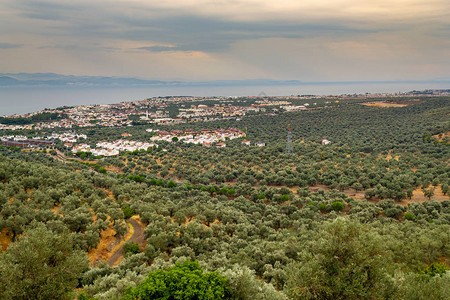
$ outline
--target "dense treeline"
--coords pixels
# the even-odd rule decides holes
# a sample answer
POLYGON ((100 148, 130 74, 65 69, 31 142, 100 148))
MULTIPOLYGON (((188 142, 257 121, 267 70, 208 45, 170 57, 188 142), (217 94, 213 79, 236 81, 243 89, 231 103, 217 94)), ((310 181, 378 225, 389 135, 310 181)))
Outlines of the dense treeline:
POLYGON ((10 118, 0 117, 0 122, 1 124, 10 125, 25 125, 37 122, 42 122, 58 120, 68 117, 64 114, 55 113, 49 112, 44 112, 42 113, 36 114, 26 118, 20 117, 16 117, 10 118))

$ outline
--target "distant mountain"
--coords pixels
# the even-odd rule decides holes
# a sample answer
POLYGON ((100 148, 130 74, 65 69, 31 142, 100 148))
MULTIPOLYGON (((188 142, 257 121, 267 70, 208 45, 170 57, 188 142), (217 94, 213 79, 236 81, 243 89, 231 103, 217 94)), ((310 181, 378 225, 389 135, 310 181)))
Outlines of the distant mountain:
POLYGON ((0 73, 0 87, 97 87, 156 87, 169 86, 180 87, 191 86, 195 87, 218 86, 254 86, 309 85, 328 85, 333 84, 337 85, 358 84, 385 84, 408 83, 450 83, 450 78, 441 78, 429 80, 410 80, 378 81, 314 81, 304 82, 296 80, 251 79, 245 80, 226 80, 204 81, 169 81, 153 80, 125 77, 86 76, 63 75, 52 73, 0 73))
POLYGON ((289 80, 285 81, 266 79, 244 80, 227 80, 191 82, 187 81, 170 81, 150 80, 134 78, 120 77, 86 76, 63 75, 51 73, 0 73, 0 86, 7 87, 7 86, 16 87, 23 86, 40 87, 128 87, 139 86, 143 87, 160 86, 237 86, 242 85, 246 86, 253 85, 297 85, 302 83, 296 80, 289 80))
POLYGON ((21 82, 11 77, 5 76, 0 76, 0 86, 16 85, 17 84, 21 82))
POLYGON ((31 73, 1 74, 0 72, 0 86, 35 86, 58 87, 73 87, 118 86, 150 85, 164 85, 168 82, 153 80, 145 80, 134 78, 107 77, 97 76, 83 76, 63 75, 51 73, 31 73))

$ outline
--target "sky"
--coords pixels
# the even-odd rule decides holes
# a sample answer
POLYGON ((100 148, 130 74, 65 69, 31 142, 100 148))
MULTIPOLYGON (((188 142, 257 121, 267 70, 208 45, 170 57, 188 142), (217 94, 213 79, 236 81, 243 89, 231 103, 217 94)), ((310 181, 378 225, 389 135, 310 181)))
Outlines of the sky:
POLYGON ((450 80, 450 0, 214 0, 165 0, 0 0, 0 73, 47 72, 69 75, 122 76, 162 80, 226 80, 261 79, 316 81, 450 80))

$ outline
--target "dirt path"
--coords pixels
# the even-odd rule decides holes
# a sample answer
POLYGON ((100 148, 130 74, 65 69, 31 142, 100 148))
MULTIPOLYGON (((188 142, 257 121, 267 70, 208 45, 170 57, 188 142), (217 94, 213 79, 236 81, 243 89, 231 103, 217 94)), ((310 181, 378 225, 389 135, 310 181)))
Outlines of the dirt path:
POLYGON ((144 237, 143 231, 143 227, 139 224, 139 222, 134 219, 130 218, 126 223, 131 224, 133 232, 132 236, 125 239, 119 244, 117 249, 113 249, 113 253, 107 261, 110 266, 114 266, 118 264, 123 256, 123 245, 126 241, 130 240, 135 243, 137 243, 142 247, 145 242, 144 237))

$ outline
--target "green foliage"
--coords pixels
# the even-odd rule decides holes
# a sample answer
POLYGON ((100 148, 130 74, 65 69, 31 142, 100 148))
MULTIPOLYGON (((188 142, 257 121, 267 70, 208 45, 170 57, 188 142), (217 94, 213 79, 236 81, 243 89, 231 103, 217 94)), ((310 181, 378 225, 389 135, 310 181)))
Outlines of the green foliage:
POLYGON ((414 214, 410 212, 407 212, 404 216, 405 219, 408 220, 413 220, 414 218, 414 214))
POLYGON ((322 203, 319 205, 319 209, 323 211, 327 210, 327 204, 326 203, 322 203))
POLYGON ((81 276, 82 272, 88 268, 88 259, 85 253, 74 249, 74 244, 73 237, 66 232, 59 235, 47 229, 41 224, 37 228, 29 230, 22 235, 15 243, 9 246, 8 250, 0 254, 0 299, 73 299, 72 293, 74 289, 78 284, 78 280, 81 276))
POLYGON ((431 264, 420 273, 433 277, 437 275, 442 276, 447 272, 447 268, 445 264, 441 263, 442 264, 437 263, 433 263, 431 264))
POLYGON ((124 256, 127 256, 139 253, 141 252, 139 245, 136 243, 131 242, 133 241, 128 241, 124 243, 123 248, 124 256))
POLYGON ((82 159, 83 159, 83 160, 88 158, 93 154, 90 152, 86 152, 80 151, 76 153, 76 157, 77 156, 82 159))
MULTIPOLYGON (((450 168, 446 162, 450 148, 434 138, 447 132, 448 98, 420 99, 417 103, 401 108, 377 108, 360 105, 364 100, 344 100, 337 104, 326 99, 315 99, 318 109, 273 116, 255 114, 238 122, 231 120, 178 124, 176 129, 247 127, 248 140, 267 142, 267 147, 242 147, 240 140, 228 140, 226 148, 216 149, 178 143, 165 143, 155 151, 137 151, 114 158, 101 159, 96 163, 73 161, 63 165, 43 152, 12 151, 6 147, 0 147, 0 228, 6 240, 12 239, 11 247, 24 231, 40 221, 57 234, 71 230, 74 244, 86 251, 98 245, 101 232, 111 226, 119 235, 125 232, 123 218, 138 215, 144 224, 145 252, 126 256, 117 267, 110 267, 100 262, 86 272, 80 282, 87 296, 102 300, 121 299, 126 287, 137 287, 148 273, 167 269, 182 261, 195 259, 208 270, 217 270, 226 277, 231 299, 284 299, 284 292, 295 298, 341 299, 346 298, 448 299, 449 275, 433 276, 418 273, 434 262, 449 256, 450 200, 417 202, 412 200, 406 208, 394 202, 410 196, 419 187, 447 190, 450 168), (292 121, 294 156, 283 155, 287 123, 292 121), (342 231, 330 230, 329 225, 341 219, 338 212, 347 206, 345 213, 354 225, 337 226, 342 231), (376 201, 352 200, 353 189, 376 201), (121 169, 125 173, 118 176, 112 172, 101 174, 110 164, 121 169), (330 139, 332 144, 325 146, 319 145, 322 137, 330 139), (337 210, 333 211, 331 203, 342 203, 337 210)), ((121 132, 130 132, 135 140, 146 140, 149 136, 141 126, 128 126, 124 128, 79 128, 75 130, 88 134, 88 144, 103 140, 114 141, 121 132)), ((233 105, 247 105, 255 99, 233 99, 233 105)), ((154 125, 159 130, 174 130, 173 126, 154 125)), ((206 100, 189 105, 213 104, 206 100)), ((31 136, 34 132, 23 131, 19 134, 31 136)), ((307 100, 289 100, 301 105, 307 100)), ((174 113, 178 104, 173 103, 170 108, 174 113)), ((42 136, 51 132, 43 130, 42 136)))
POLYGON ((424 196, 428 198, 429 201, 434 194, 434 187, 430 187, 423 190, 423 192, 424 196))
POLYGON ((136 182, 144 182, 146 178, 144 177, 146 176, 134 175, 128 175, 127 178, 136 182))
POLYGON ((334 221, 325 223, 317 235, 318 239, 302 252, 298 263, 294 263, 290 267, 288 286, 289 293, 293 299, 395 299, 394 284, 389 276, 392 262, 383 249, 380 237, 370 232, 368 227, 346 218, 339 218, 334 221))
POLYGON ((124 215, 124 219, 126 219, 130 218, 135 215, 135 211, 134 209, 130 207, 131 206, 127 204, 122 207, 122 211, 124 215))
POLYGON ((135 288, 129 288, 125 294, 124 299, 139 299, 143 300, 164 299, 197 299, 201 300, 224 299, 228 297, 229 291, 226 285, 228 279, 215 272, 205 273, 197 262, 186 261, 183 263, 178 263, 173 267, 167 269, 150 272, 147 278, 135 288))
POLYGON ((436 300, 448 300, 450 296, 449 288, 450 284, 450 277, 447 273, 442 276, 436 276, 432 277, 427 275, 419 274, 408 274, 402 279, 400 289, 402 294, 401 299, 410 300, 408 299, 421 300, 427 300, 431 299, 436 300))
POLYGON ((27 118, 10 118, 0 117, 0 124, 11 125, 23 125, 30 124, 32 123, 31 119, 27 118))
POLYGON ((331 206, 332 210, 337 211, 339 212, 343 210, 345 206, 341 201, 336 201, 331 204, 331 206))
POLYGON ((224 187, 220 189, 219 192, 219 193, 223 195, 226 194, 227 194, 228 190, 226 187, 224 187))
POLYGON ((78 300, 98 300, 98 298, 91 298, 87 296, 83 291, 82 293, 80 293, 77 297, 78 300))
POLYGON ((172 188, 176 187, 176 183, 172 180, 171 180, 166 183, 166 184, 168 188, 172 188))
POLYGON ((289 195, 281 195, 280 200, 281 202, 285 202, 289 200, 289 195))

